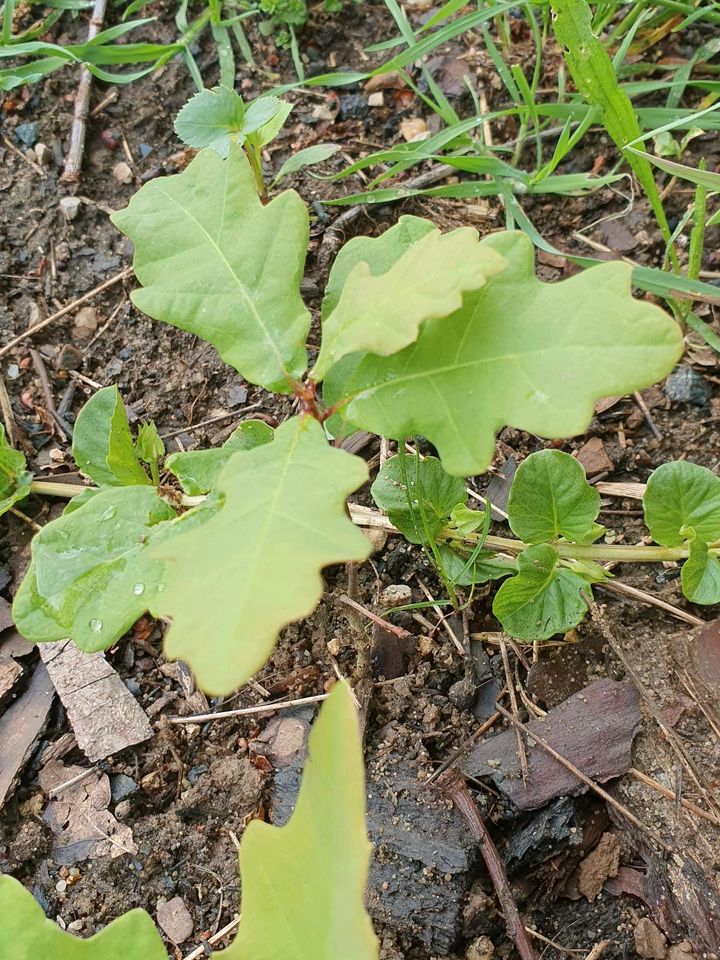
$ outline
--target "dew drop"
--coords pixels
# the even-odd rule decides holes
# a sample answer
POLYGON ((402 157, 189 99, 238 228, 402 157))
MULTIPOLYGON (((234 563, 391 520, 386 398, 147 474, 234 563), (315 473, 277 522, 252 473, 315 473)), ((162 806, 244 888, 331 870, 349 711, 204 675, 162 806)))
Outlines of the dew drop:
POLYGON ((103 624, 101 620, 95 619, 94 618, 89 621, 89 627, 95 632, 100 632, 103 628, 103 624))
POLYGON ((142 583, 136 583, 133 590, 134 594, 138 596, 143 594, 146 586, 142 583))
POLYGON ((111 519, 115 516, 116 512, 116 506, 110 506, 99 516, 100 521, 105 521, 111 519))

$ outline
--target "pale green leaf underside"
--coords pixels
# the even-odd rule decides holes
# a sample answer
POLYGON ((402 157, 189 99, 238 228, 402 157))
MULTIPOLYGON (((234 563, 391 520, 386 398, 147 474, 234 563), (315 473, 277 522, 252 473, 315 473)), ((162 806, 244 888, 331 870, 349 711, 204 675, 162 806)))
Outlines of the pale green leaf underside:
POLYGON ((150 480, 138 460, 130 432, 126 411, 117 386, 108 386, 97 391, 79 412, 73 433, 73 456, 80 470, 99 485, 114 486, 149 484, 150 480))
POLYGON ((565 437, 583 433, 592 418, 595 401, 604 396, 628 393, 653 383, 669 372, 682 350, 681 332, 675 322, 657 306, 631 298, 629 265, 619 262, 607 263, 555 284, 541 283, 535 276, 532 244, 521 232, 496 234, 482 240, 507 259, 509 267, 475 294, 466 294, 462 307, 451 316, 425 323, 415 343, 390 357, 349 357, 328 373, 325 393, 327 402, 346 402, 345 417, 360 428, 395 438, 421 433, 435 445, 448 472, 462 477, 485 471, 493 456, 495 432, 506 424, 545 437, 565 437))
POLYGON ((89 652, 108 648, 147 611, 150 600, 161 583, 162 565, 148 558, 147 543, 166 531, 176 512, 148 485, 106 489, 96 494, 79 509, 71 510, 45 527, 33 540, 31 565, 15 598, 13 612, 18 630, 31 642, 45 642, 71 637, 80 648, 89 652))
POLYGON ((400 455, 389 458, 383 465, 371 487, 371 493, 377 506, 387 514, 392 524, 397 527, 411 543, 422 543, 435 536, 447 523, 451 513, 458 504, 464 504, 467 499, 465 484, 461 478, 449 476, 436 457, 426 457, 421 460, 410 454, 404 454, 405 475, 402 468, 403 462, 400 455))
POLYGON ((434 224, 426 219, 404 214, 395 225, 376 238, 359 236, 351 239, 341 248, 333 263, 325 290, 321 312, 323 324, 335 309, 339 301, 345 284, 348 277, 358 264, 363 263, 368 264, 372 276, 379 276, 388 272, 407 251, 424 237, 436 230, 434 224))
POLYGON ((501 272, 505 266, 504 259, 488 246, 479 244, 477 231, 471 228, 460 228, 444 235, 436 228, 408 248, 385 273, 377 276, 367 262, 358 262, 346 278, 337 306, 323 322, 321 350, 312 374, 314 380, 321 381, 330 366, 347 354, 360 351, 385 356, 393 354, 414 341, 421 325, 426 320, 448 316, 461 306, 464 292, 479 290, 489 278, 501 272))
POLYGON ((720 603, 720 561, 717 556, 709 554, 707 544, 694 536, 690 541, 689 557, 682 567, 681 574, 681 582, 684 595, 692 602, 705 605, 720 603))
POLYGON ((133 303, 150 316, 191 332, 210 342, 225 360, 248 381, 283 392, 290 390, 290 380, 301 377, 306 367, 305 341, 311 318, 299 294, 309 234, 308 208, 297 194, 286 190, 265 206, 259 200, 250 166, 241 148, 232 145, 227 160, 223 160, 211 149, 202 150, 182 174, 150 180, 132 199, 127 208, 114 214, 112 220, 135 244, 134 270, 143 287, 133 292, 133 303))
POLYGON ((509 525, 516 536, 527 543, 543 543, 562 537, 573 542, 583 542, 591 533, 600 508, 600 494, 588 484, 583 466, 569 454, 555 450, 545 450, 530 455, 519 467, 513 480, 508 503, 509 525))
POLYGON ((26 461, 23 453, 11 447, 6 437, 4 426, 0 422, 0 516, 9 510, 13 505, 26 497, 30 492, 32 477, 26 468, 26 461))
POLYGON ((245 107, 241 97, 234 91, 223 85, 211 90, 203 90, 194 95, 180 110, 174 122, 175 132, 184 143, 196 148, 209 147, 222 157, 227 157, 231 143, 243 129, 245 113, 245 107))
POLYGON ((565 632, 579 623, 587 613, 587 606, 580 591, 591 597, 591 587, 588 581, 567 568, 556 567, 557 553, 550 545, 542 544, 528 547, 517 558, 518 574, 505 581, 496 594, 493 604, 493 612, 507 633, 516 638, 527 641, 547 639, 556 634, 565 632))
POLYGON ((166 561, 166 590, 158 596, 156 613, 172 620, 165 647, 168 657, 185 659, 192 667, 202 688, 213 694, 227 694, 241 686, 269 658, 280 628, 311 613, 322 593, 321 569, 329 564, 367 558, 370 544, 346 516, 344 499, 367 479, 367 468, 361 459, 329 447, 320 424, 309 418, 294 418, 277 429, 272 443, 233 455, 219 476, 217 489, 223 503, 217 514, 198 530, 175 536, 170 542, 152 550, 153 555, 166 561))
POLYGON ((249 824, 241 845, 240 864, 242 883, 241 923, 235 943, 217 957, 222 960, 376 960, 379 947, 364 906, 366 880, 371 848, 365 830, 364 772, 355 707, 348 686, 338 685, 323 707, 310 735, 309 753, 294 814, 286 826, 278 828, 256 820, 249 824))
POLYGON ((167 960, 167 952, 150 916, 144 910, 134 910, 122 916, 93 937, 83 940, 64 932, 52 921, 46 918, 41 908, 30 893, 17 881, 9 875, 0 876, 0 956, 5 960, 141 960, 167 960))
POLYGON ((662 465, 654 471, 649 478, 643 500, 645 521, 653 538, 657 543, 670 547, 681 546, 692 534, 682 528, 691 528, 695 535, 708 544, 720 539, 720 478, 709 469, 687 461, 674 461, 662 465))
POLYGON ((191 496, 203 495, 214 489, 221 471, 231 456, 239 450, 249 450, 273 440, 273 429, 261 420, 250 420, 240 424, 237 428, 220 448, 173 453, 165 460, 165 468, 175 475, 179 481, 184 492, 191 496))

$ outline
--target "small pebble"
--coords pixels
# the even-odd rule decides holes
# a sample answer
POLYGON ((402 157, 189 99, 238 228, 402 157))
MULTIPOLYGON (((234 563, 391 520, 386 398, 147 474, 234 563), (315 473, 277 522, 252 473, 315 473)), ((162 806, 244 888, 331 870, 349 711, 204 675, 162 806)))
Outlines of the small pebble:
POLYGON ((392 608, 408 604, 412 599, 412 591, 409 585, 405 584, 390 584, 382 592, 379 599, 380 606, 384 608, 392 608))
POLYGON ((7 370, 7 375, 8 379, 13 380, 17 379, 20 374, 20 369, 18 365, 13 363, 14 364, 10 364, 7 370))
POLYGON ((59 205, 60 209, 66 221, 70 222, 75 220, 80 210, 81 202, 79 198, 71 196, 60 198, 59 205))
POLYGON ((68 885, 66 880, 62 879, 56 883, 55 888, 57 892, 63 894, 66 890, 68 885))
POLYGON ((38 123, 23 123, 18 125, 15 130, 15 137, 20 143, 27 147, 33 147, 38 139, 38 123))
POLYGON ((51 152, 49 147, 45 144, 41 142, 35 144, 34 149, 37 161, 42 167, 48 165, 51 159, 51 152))
POLYGON ((157 907, 157 922, 169 939, 176 944, 182 943, 192 935, 194 924, 191 916, 183 900, 179 896, 167 902, 163 900, 159 901, 157 907))
POLYGON ((124 185, 133 183, 133 173, 129 165, 125 162, 120 162, 112 168, 112 173, 117 182, 124 185))
POLYGON ((711 389, 704 377, 693 368, 684 364, 679 366, 671 373, 666 382, 664 389, 665 393, 671 400, 682 403, 689 403, 700 407, 707 403, 711 395, 711 389))
POLYGON ((67 924, 67 930, 74 932, 78 932, 82 930, 85 922, 81 919, 76 919, 67 924))

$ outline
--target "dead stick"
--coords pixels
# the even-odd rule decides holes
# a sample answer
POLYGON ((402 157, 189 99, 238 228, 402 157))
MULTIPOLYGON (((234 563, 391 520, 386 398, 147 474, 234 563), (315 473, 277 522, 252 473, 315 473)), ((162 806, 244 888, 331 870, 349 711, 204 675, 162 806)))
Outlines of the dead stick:
POLYGON ((25 340, 50 324, 93 298, 105 290, 130 276, 133 268, 128 267, 95 288, 31 327, 0 348, 0 357, 5 355, 25 340))
POLYGON ((449 797, 464 819, 471 834, 477 841, 499 901, 505 920, 508 934, 515 944, 522 960, 538 960, 531 944, 524 924, 516 907, 508 881, 504 865, 462 777, 457 768, 451 768, 443 774, 439 784, 444 793, 449 797))
MULTIPOLYGON (((675 800, 675 792, 635 768, 631 768, 628 773, 640 782, 648 786, 665 797, 671 800, 675 800)), ((706 820, 720 827, 720 821, 717 817, 701 808, 691 801, 684 798, 680 798, 680 806, 697 816, 706 820)))
POLYGON ((570 761, 559 753, 544 739, 530 730, 524 723, 515 719, 511 713, 503 708, 500 704, 496 702, 496 710, 510 722, 521 730, 536 744, 570 772, 579 780, 600 796, 630 822, 654 841, 664 850, 668 850, 667 846, 659 835, 640 821, 629 809, 617 800, 578 768, 570 761))
POLYGON ((388 621, 377 615, 349 597, 342 595, 337 598, 338 602, 350 607, 370 620, 401 639, 412 638, 412 634, 408 631, 394 625, 388 621))
POLYGON ((624 583, 617 581, 607 581, 594 585, 602 591, 632 598, 648 605, 662 609, 679 619, 694 626, 705 626, 705 621, 653 595, 624 583))
MULTIPOLYGON (((519 719, 519 713, 515 688, 511 671, 507 649, 507 645, 504 637, 500 637, 500 643, 501 653, 512 712, 516 719, 519 719)), ((515 731, 516 736, 518 757, 521 769, 523 784, 527 788, 530 778, 528 763, 523 739, 520 731, 516 726, 515 731)))
MULTIPOLYGON (((65 182, 77 182, 79 178, 84 152, 92 79, 92 75, 87 66, 83 65, 81 69, 81 75, 74 103, 74 116, 71 130, 70 145, 66 159, 61 180, 65 182)), ((87 40, 90 41, 95 38, 102 28, 106 10, 107 0, 95 0, 93 11, 88 30, 87 40)))

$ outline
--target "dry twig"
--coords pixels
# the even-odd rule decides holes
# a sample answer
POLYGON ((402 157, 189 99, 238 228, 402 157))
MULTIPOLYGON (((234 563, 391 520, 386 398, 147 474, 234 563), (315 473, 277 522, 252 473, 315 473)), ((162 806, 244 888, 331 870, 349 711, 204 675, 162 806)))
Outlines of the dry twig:
MULTIPOLYGON (((74 103, 74 115, 71 133, 69 150, 67 155, 61 180, 67 182, 78 182, 83 158, 92 81, 92 75, 85 64, 81 69, 81 75, 74 103)), ((107 0, 95 0, 94 6, 88 30, 87 40, 90 41, 95 38, 102 28, 106 8, 107 0)))
POLYGON ((504 865, 459 771, 454 767, 444 773, 439 783, 440 788, 449 797, 464 819, 472 835, 477 841, 498 898, 507 928, 508 934, 516 946, 522 960, 536 960, 536 955, 530 942, 526 928, 516 907, 508 881, 504 865))

